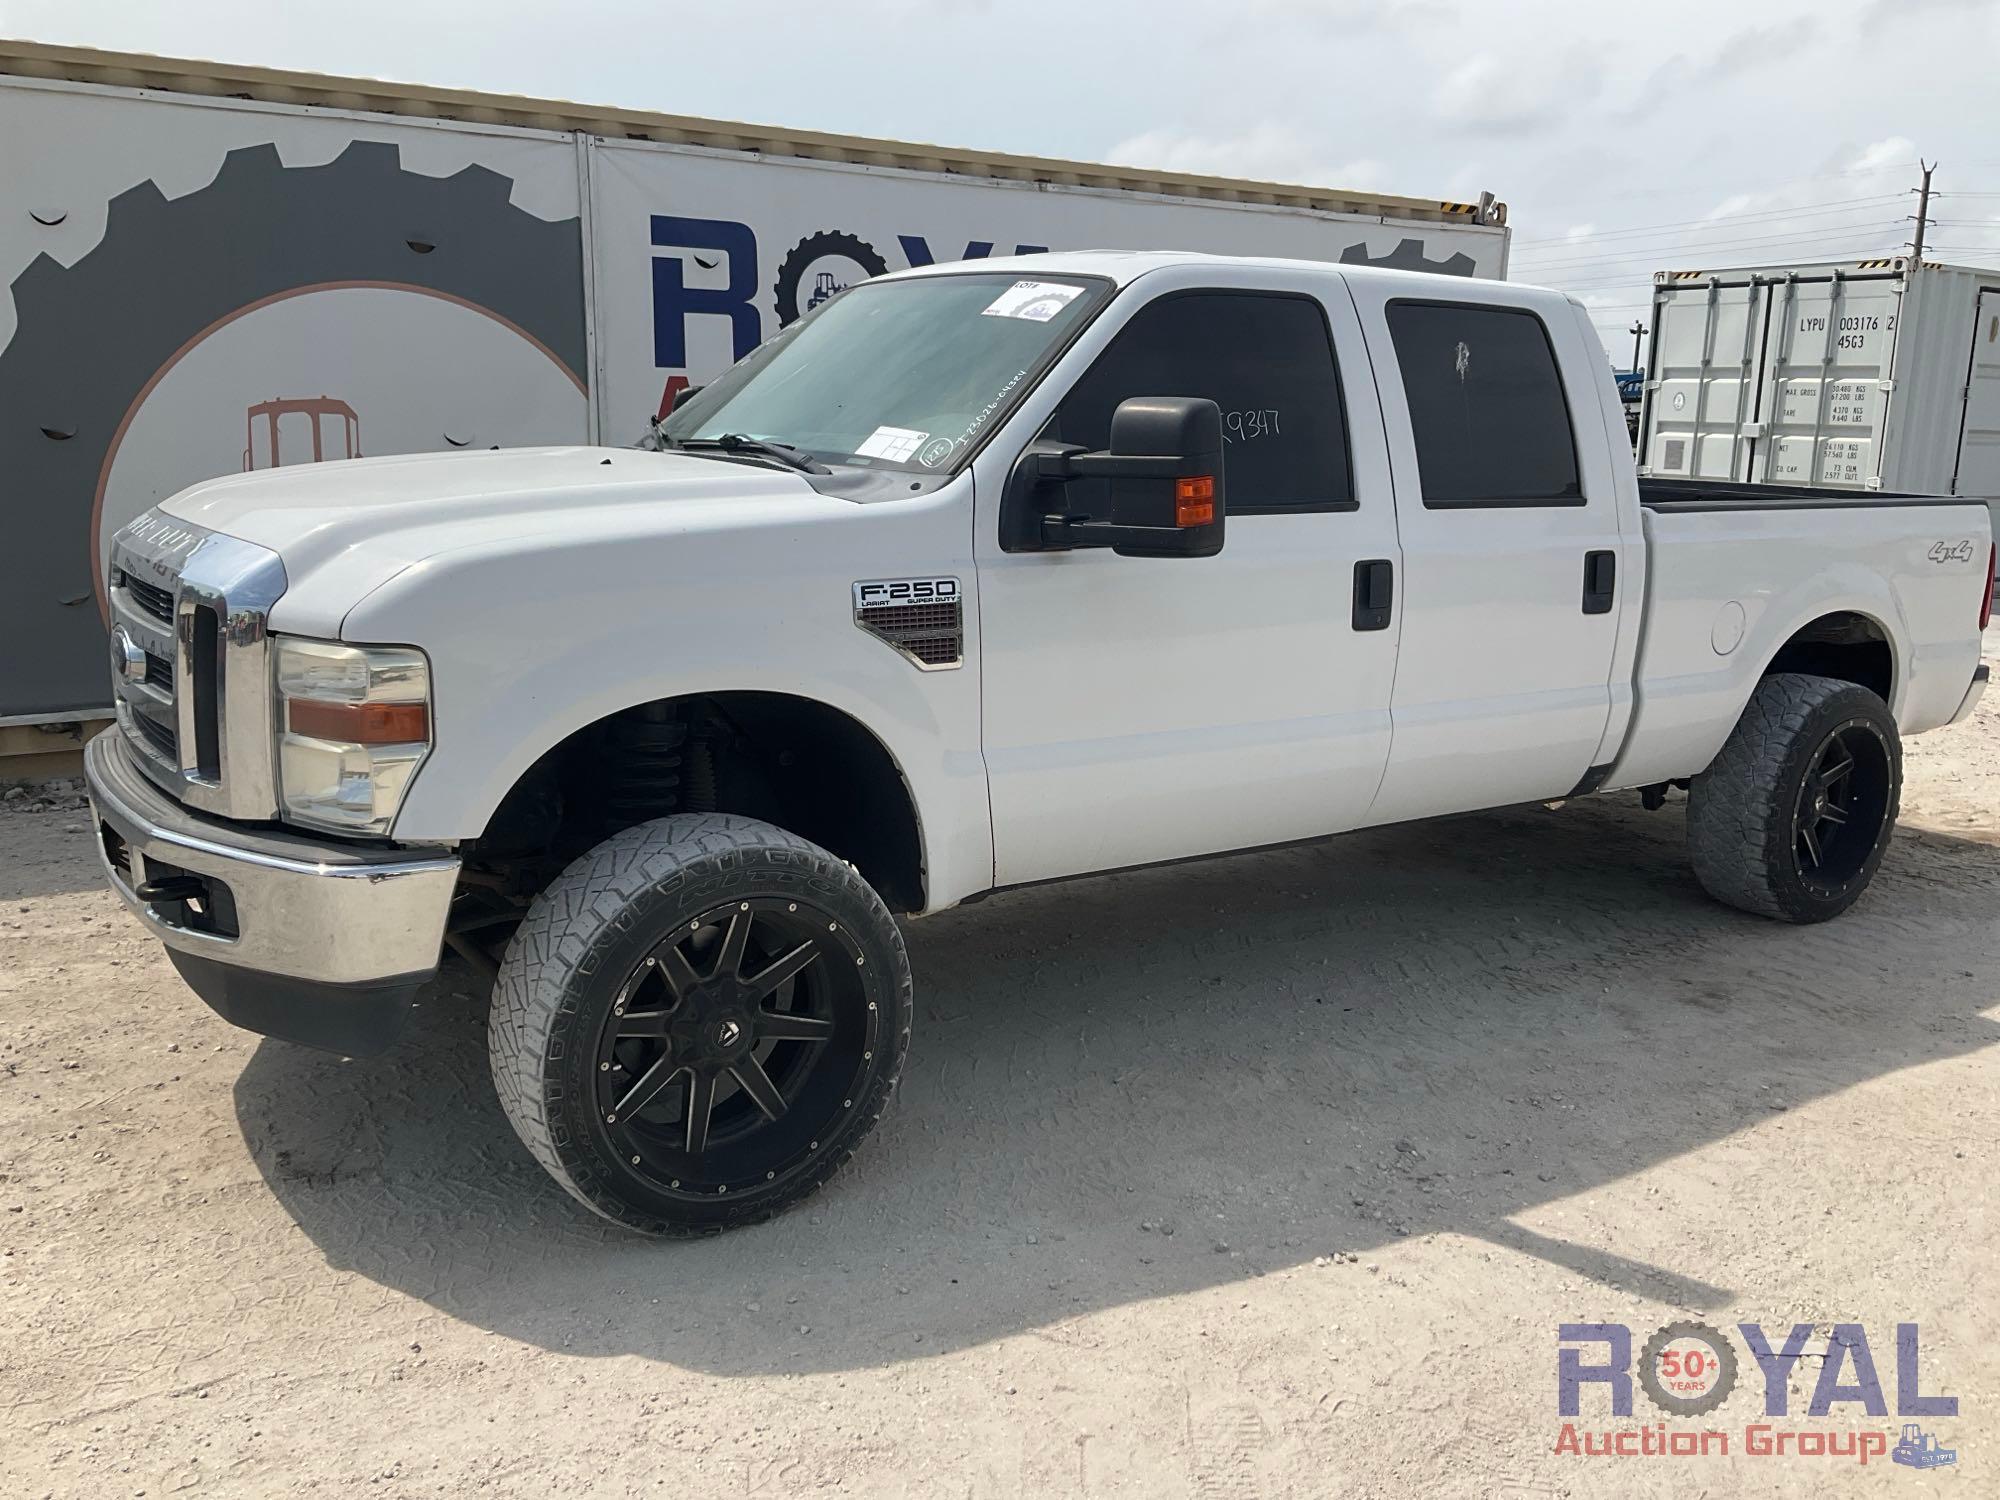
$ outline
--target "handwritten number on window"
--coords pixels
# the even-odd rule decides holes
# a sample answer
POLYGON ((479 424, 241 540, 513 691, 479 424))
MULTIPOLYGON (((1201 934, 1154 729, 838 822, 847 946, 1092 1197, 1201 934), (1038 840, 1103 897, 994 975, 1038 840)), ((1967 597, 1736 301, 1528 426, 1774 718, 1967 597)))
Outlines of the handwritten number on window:
POLYGON ((1262 437, 1282 435, 1279 409, 1228 410, 1224 414, 1225 443, 1246 443, 1262 437))

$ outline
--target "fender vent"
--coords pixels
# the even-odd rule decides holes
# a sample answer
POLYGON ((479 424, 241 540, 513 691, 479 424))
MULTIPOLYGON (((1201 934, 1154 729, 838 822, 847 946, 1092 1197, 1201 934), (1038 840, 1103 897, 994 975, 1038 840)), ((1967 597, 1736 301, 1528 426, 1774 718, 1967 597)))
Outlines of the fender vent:
POLYGON ((923 670, 949 670, 963 665, 963 628, 962 603, 956 578, 859 581, 853 587, 854 618, 858 627, 899 651, 923 670))

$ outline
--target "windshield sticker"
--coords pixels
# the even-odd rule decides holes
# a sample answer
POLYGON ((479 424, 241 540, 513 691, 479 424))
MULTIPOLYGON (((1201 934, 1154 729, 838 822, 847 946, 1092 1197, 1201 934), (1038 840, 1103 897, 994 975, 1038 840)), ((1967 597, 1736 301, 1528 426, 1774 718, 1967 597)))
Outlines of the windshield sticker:
POLYGON ((918 452, 917 459, 925 467, 936 468, 948 461, 955 447, 954 440, 941 436, 930 439, 918 452))
POLYGON ((882 459, 893 462, 907 462, 914 456, 929 434, 925 432, 884 425, 876 428, 855 450, 857 455, 882 459))
POLYGON ((1067 304, 1082 294, 1082 287, 1053 283, 1024 280, 1013 284, 983 310, 983 315, 1007 317, 1047 323, 1060 313, 1067 304))

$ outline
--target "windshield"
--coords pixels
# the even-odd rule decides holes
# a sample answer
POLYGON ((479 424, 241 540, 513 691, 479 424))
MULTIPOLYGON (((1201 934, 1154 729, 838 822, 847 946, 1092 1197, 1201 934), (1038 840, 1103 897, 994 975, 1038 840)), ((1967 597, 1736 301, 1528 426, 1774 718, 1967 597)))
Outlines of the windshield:
POLYGON ((835 297, 754 351, 673 413, 662 428, 674 443, 713 441, 728 436, 785 444, 828 462, 921 472, 942 472, 957 463, 1109 294, 1109 284, 1089 278, 992 274, 943 275, 858 285, 835 297))

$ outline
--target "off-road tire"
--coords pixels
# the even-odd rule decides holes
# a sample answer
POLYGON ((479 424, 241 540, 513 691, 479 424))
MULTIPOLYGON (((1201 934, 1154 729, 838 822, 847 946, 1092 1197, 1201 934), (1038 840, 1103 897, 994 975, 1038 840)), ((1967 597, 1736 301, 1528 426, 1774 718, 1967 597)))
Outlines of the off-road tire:
POLYGON ((1688 844, 1696 877, 1716 900, 1758 915, 1802 924, 1826 921, 1845 911, 1868 888, 1890 839, 1899 805, 1902 762, 1898 731, 1886 704, 1872 691, 1849 681, 1783 672, 1762 680, 1715 762, 1691 781, 1687 824, 1688 844), (1886 757, 1886 802, 1865 853, 1851 873, 1829 885, 1815 885, 1802 870, 1794 819, 1805 778, 1831 735, 1850 730, 1878 741, 1886 757))
POLYGON ((510 1122, 538 1162, 592 1212, 645 1234, 692 1236, 765 1220, 819 1189, 846 1161, 887 1109, 906 1053, 912 1014, 912 980, 901 932, 880 899, 851 866, 817 845, 762 821, 727 814, 680 814, 628 828, 579 858, 539 896, 508 946, 495 990, 489 1027, 489 1055, 496 1091, 510 1122), (626 977, 654 945, 699 914, 738 901, 792 900, 833 915, 852 951, 876 1036, 847 1106, 838 1108, 807 1157, 769 1182, 711 1197, 669 1192, 616 1152, 598 1113, 595 1046, 626 977))

